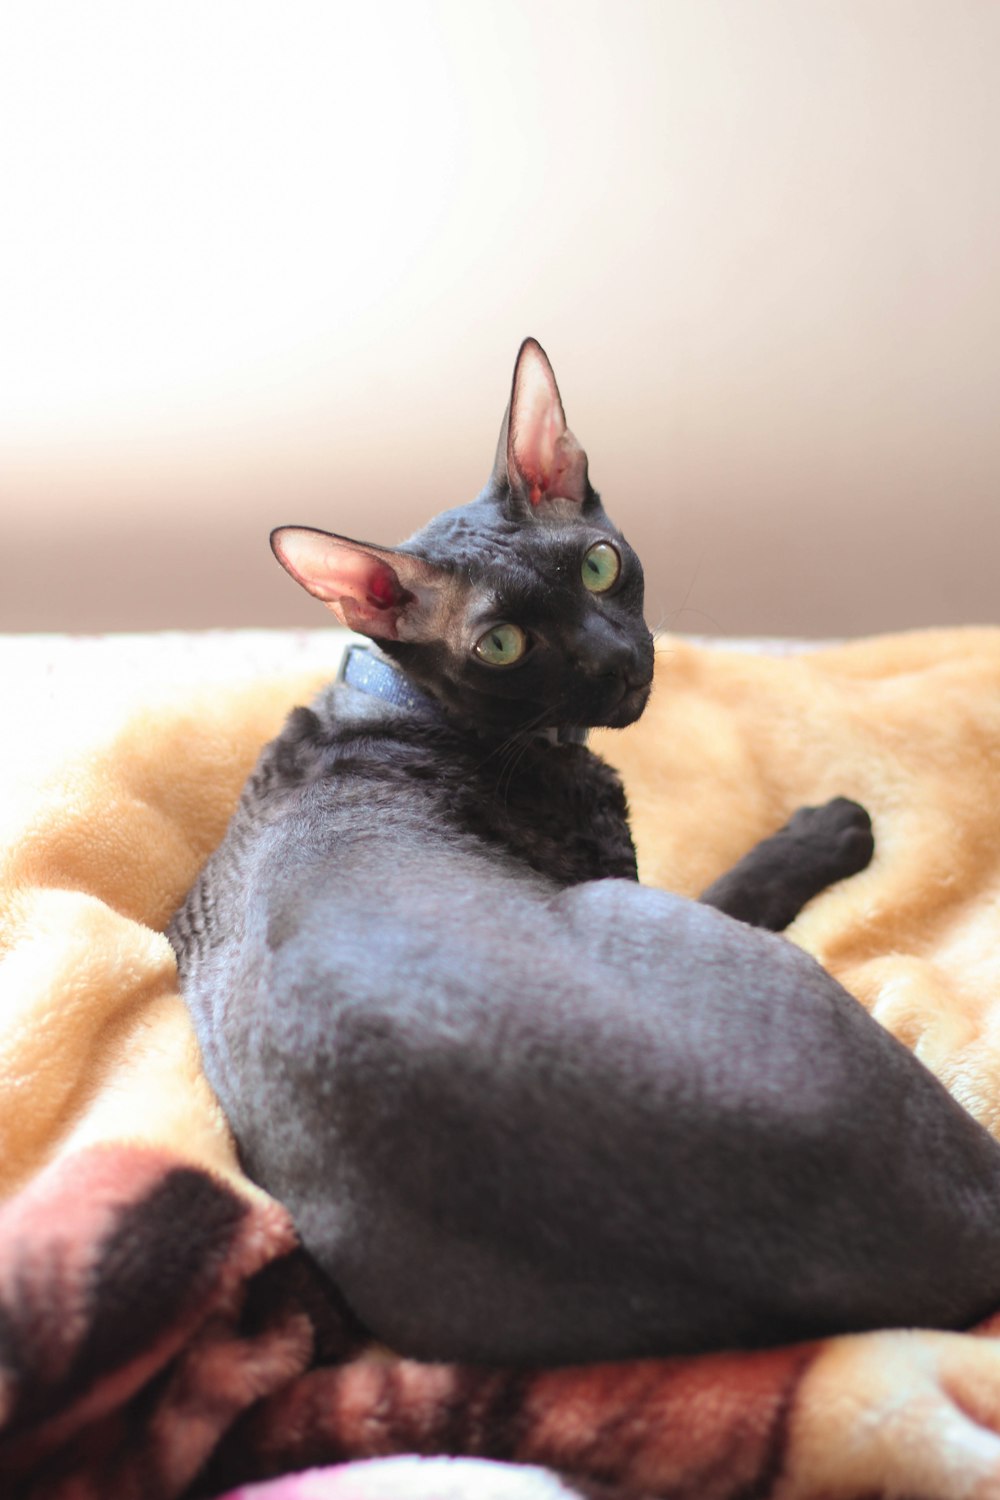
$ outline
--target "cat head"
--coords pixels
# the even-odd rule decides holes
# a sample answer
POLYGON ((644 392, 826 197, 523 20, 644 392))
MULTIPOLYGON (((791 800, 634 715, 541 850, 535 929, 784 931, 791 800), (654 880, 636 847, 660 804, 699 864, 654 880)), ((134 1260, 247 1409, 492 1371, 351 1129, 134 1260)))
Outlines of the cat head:
POLYGON ((286 570, 351 629, 371 637, 455 721, 481 731, 501 733, 536 727, 623 726, 637 719, 648 699, 653 669, 653 641, 643 619, 643 575, 639 559, 607 516, 589 480, 586 454, 568 428, 552 368, 538 342, 528 338, 520 349, 491 479, 477 500, 439 515, 397 548, 377 546, 305 527, 280 527, 271 534, 272 549, 286 570))

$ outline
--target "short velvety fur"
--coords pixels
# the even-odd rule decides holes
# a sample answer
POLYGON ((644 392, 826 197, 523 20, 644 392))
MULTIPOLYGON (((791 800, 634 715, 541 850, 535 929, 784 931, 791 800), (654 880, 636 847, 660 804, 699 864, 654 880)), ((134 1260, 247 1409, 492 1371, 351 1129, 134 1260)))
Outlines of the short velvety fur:
POLYGON ((493 476, 477 502, 439 517, 398 550, 367 545, 304 528, 281 528, 272 539, 279 560, 346 623, 372 636, 420 692, 408 708, 340 683, 294 714, 252 775, 223 845, 210 860, 170 929, 209 1075, 235 1131, 247 1170, 292 1209, 306 1245, 364 1323, 399 1350, 430 1358, 564 1362, 748 1345, 896 1323, 962 1325, 1000 1301, 1000 1150, 925 1069, 802 951, 760 927, 782 928, 822 886, 864 867, 873 848, 865 812, 845 799, 799 813, 695 903, 639 886, 618 778, 571 737, 582 725, 627 725, 643 710, 653 669, 638 560, 601 508, 543 352, 531 340, 521 349, 493 476))

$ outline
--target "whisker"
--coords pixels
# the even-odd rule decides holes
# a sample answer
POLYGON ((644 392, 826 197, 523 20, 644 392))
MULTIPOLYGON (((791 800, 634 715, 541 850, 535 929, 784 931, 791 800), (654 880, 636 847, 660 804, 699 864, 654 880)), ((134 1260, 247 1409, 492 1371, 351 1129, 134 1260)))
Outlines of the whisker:
MULTIPOLYGON (((558 701, 553 705, 548 706, 517 729, 490 754, 500 754, 501 762, 495 789, 496 795, 502 798, 506 809, 514 776, 521 761, 530 748, 538 729, 554 718, 558 721, 562 702, 558 701)), ((480 764, 485 764, 489 756, 480 764)))
POLYGON ((695 589, 703 567, 706 551, 703 546, 698 556, 688 584, 680 601, 675 607, 662 615, 654 631, 659 631, 665 628, 673 632, 677 627, 677 622, 682 615, 688 614, 704 619, 717 631, 722 632, 721 622, 709 612, 699 607, 690 605, 689 601, 695 589))
POLYGON ((719 618, 708 611, 698 607, 685 605, 672 612, 670 629, 674 629, 673 622, 681 612, 705 620, 720 635, 724 633, 723 625, 719 618))
POLYGON ((506 808, 514 776, 518 766, 530 747, 535 735, 535 731, 547 714, 543 714, 512 737, 509 743, 509 753, 501 767, 497 782, 497 794, 502 796, 506 808))
POLYGON ((501 755, 524 734, 533 734, 542 724, 552 711, 551 706, 545 706, 538 715, 528 721, 526 725, 522 726, 515 730, 506 738, 493 747, 483 758, 479 763, 480 770, 496 755, 501 755))

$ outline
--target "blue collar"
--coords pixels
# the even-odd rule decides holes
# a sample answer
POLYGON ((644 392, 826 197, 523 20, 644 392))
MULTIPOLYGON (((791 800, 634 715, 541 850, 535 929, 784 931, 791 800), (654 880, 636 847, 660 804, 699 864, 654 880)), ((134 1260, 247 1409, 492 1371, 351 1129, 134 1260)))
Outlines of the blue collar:
MULTIPOLYGON (((436 700, 413 685, 401 670, 363 646, 351 645, 346 651, 336 680, 404 710, 430 712, 440 717, 442 711, 436 700)), ((539 737, 553 744, 561 743, 586 744, 587 729, 568 726, 561 729, 553 728, 539 732, 539 737)))
POLYGON ((440 710, 434 699, 414 686, 400 670, 364 646, 351 645, 346 650, 337 680, 400 708, 408 710, 431 710, 438 714, 440 710))

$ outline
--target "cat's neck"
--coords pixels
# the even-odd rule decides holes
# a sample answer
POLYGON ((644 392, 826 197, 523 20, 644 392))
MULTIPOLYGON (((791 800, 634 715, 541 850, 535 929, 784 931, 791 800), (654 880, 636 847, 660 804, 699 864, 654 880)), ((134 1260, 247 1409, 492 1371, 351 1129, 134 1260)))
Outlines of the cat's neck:
MULTIPOLYGON (((435 699, 414 684, 403 671, 373 646, 352 644, 346 649, 337 678, 338 682, 408 713, 450 725, 449 717, 435 699)), ((538 730, 536 737, 552 744, 586 744, 588 730, 574 725, 538 730)))

